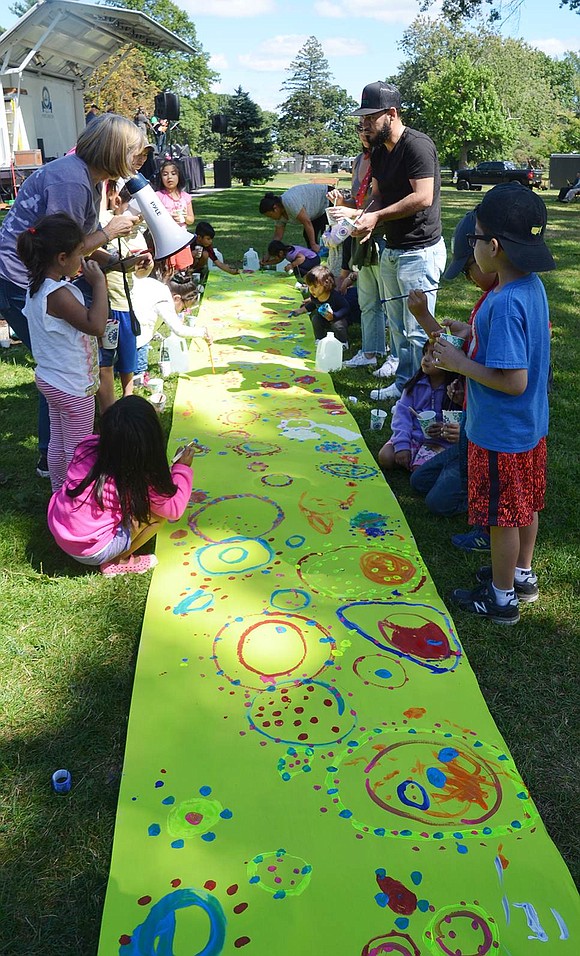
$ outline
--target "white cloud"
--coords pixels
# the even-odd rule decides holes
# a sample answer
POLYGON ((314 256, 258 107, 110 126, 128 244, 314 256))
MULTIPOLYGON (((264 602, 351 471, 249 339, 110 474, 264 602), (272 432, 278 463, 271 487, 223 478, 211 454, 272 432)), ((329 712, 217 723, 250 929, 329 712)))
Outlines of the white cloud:
MULTIPOLYGON (((275 7, 273 0, 212 0, 206 14, 213 17, 232 18, 246 18, 253 17, 274 12, 275 7)), ((192 18, 205 14, 205 13, 197 5, 192 18)))
POLYGON ((335 19, 347 17, 354 20, 364 18, 378 20, 383 22, 407 25, 419 14, 418 0, 336 0, 332 3, 327 0, 318 0, 313 7, 319 16, 335 19))
POLYGON ((247 69, 258 72, 275 72, 284 71, 308 38, 306 35, 278 35, 263 41, 251 53, 241 54, 238 58, 239 63, 247 69))
POLYGON ((229 68, 229 64, 225 55, 221 54, 212 54, 210 57, 209 64, 210 68, 214 70, 224 70, 229 68))
POLYGON ((533 39, 526 41, 532 46, 538 49, 553 58, 562 56, 569 51, 577 51, 580 47, 580 38, 571 37, 565 40, 553 38, 538 40, 533 39))
POLYGON ((361 56, 368 52, 366 45, 360 41, 347 37, 332 37, 321 40, 321 42, 326 56, 338 57, 349 56, 361 56))

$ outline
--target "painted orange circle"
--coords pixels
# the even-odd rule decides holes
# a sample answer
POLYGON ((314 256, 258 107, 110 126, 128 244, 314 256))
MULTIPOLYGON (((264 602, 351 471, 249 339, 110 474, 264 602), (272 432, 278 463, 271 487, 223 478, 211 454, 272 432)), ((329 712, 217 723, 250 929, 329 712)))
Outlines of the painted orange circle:
POLYGON ((363 554, 360 559, 360 567, 366 578, 378 584, 386 584, 391 585, 404 584, 410 581, 416 572, 416 568, 409 559, 387 552, 370 551, 363 554))

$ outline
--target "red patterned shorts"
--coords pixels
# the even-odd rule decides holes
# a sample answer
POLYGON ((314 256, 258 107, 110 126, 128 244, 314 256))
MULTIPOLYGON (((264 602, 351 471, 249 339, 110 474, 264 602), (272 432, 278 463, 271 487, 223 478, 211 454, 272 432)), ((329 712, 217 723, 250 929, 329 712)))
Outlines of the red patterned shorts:
POLYGON ((519 453, 506 453, 487 450, 468 442, 468 518, 471 525, 507 527, 526 527, 532 524, 535 512, 543 509, 546 486, 546 440, 544 436, 532 450, 519 453))

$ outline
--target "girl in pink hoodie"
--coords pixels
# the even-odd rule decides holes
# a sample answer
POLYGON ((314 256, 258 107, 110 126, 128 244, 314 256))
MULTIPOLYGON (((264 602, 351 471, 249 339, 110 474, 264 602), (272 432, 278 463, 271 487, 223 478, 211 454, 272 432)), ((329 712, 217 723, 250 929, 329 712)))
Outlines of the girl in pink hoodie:
POLYGON ((133 395, 122 398, 107 409, 101 420, 100 435, 89 435, 78 444, 62 487, 52 496, 48 509, 48 525, 58 545, 79 563, 98 568, 105 575, 145 573, 158 563, 153 554, 135 556, 135 552, 154 536, 166 519, 176 520, 183 515, 191 495, 193 449, 188 445, 170 468, 167 462, 163 433, 154 407, 142 397, 133 395))

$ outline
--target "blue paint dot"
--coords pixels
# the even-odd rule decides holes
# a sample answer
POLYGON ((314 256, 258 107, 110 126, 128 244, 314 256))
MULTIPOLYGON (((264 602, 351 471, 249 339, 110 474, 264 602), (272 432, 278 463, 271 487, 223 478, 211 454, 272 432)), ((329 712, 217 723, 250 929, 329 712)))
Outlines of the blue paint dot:
POLYGON ((417 732, 417 730, 413 728, 409 728, 408 731, 409 734, 416 734, 417 732))
POLYGON ((521 827, 521 822, 516 820, 511 822, 511 826, 516 829, 520 829, 521 827))
POLYGON ((302 769, 304 773, 309 772, 313 769, 312 768, 310 765, 305 765, 302 769))
POLYGON ((330 795, 338 793, 338 788, 334 787, 336 788, 331 788, 327 790, 327 793, 330 795))
POLYGON ((309 864, 307 864, 302 867, 301 872, 302 875, 306 875, 312 872, 312 866, 309 864))
POLYGON ((443 762, 448 762, 458 757, 458 752, 455 748, 450 747, 446 748, 442 748, 438 754, 438 759, 443 762))
POLYGON ((434 767, 427 768, 426 774, 427 778, 432 785, 439 788, 444 788, 447 778, 445 774, 438 768, 434 767))
POLYGON ((233 816, 233 812, 229 809, 225 809, 220 813, 220 817, 223 819, 231 819, 233 816))
POLYGON ((283 780, 286 782, 290 780, 291 778, 291 776, 289 772, 286 772, 281 775, 283 780))
POLYGON ((375 671, 375 676, 376 676, 382 679, 388 679, 392 677, 392 673, 388 670, 383 668, 381 668, 375 671))
POLYGON ((409 925, 409 920, 405 917, 400 917, 395 920, 395 924, 398 928, 402 930, 406 929, 409 925))
POLYGON ((202 796, 209 796, 211 793, 211 787, 207 786, 202 786, 199 791, 202 796))
POLYGON ((352 815, 352 811, 348 810, 349 809, 345 809, 340 812, 339 816, 343 818, 350 818, 352 815))
POLYGON ((473 746, 478 748, 483 746, 483 743, 480 741, 476 741, 473 745, 473 746))
POLYGON ((503 754, 499 756, 498 759, 502 761, 506 761, 509 759, 507 755, 503 754))
POLYGON ((260 882, 260 877, 257 875, 253 876, 249 879, 250 884, 255 884, 260 882))
POLYGON ((162 804, 167 805, 171 805, 175 803, 175 797, 173 796, 168 796, 162 800, 162 804))
POLYGON ((263 862, 263 855, 259 854, 254 858, 254 862, 256 863, 260 863, 263 862))
POLYGON ((160 834, 161 830, 160 826, 157 824, 151 824, 148 828, 148 835, 152 837, 156 837, 160 834))
POLYGON ((159 780, 155 782, 155 788, 160 788, 164 786, 164 781, 160 780, 159 780))
POLYGON ((440 840, 444 838, 444 836, 443 832, 438 831, 434 833, 433 832, 432 836, 435 840, 436 839, 440 840))
POLYGON ((184 840, 180 839, 175 841, 171 842, 171 847, 177 849, 183 848, 184 846, 184 840))
POLYGON ((374 898, 376 902, 380 907, 385 908, 388 904, 389 898, 387 894, 381 893, 377 893, 374 898))
POLYGON ((383 879, 387 876, 387 872, 385 868, 377 868, 375 872, 377 877, 381 878, 379 879, 383 879))
POLYGON ((461 840, 465 839, 464 838, 464 834, 462 832, 458 831, 456 832, 454 832, 453 835, 456 839, 461 840))
POLYGON ((283 890, 279 890, 273 895, 273 899, 284 899, 287 893, 283 890))
POLYGON ((485 827, 481 830, 484 835, 488 835, 492 834, 492 829, 489 827, 485 827))
POLYGON ((528 799, 528 794, 524 792, 521 792, 517 794, 517 798, 521 800, 525 800, 528 799))
POLYGON ((373 831, 375 835, 380 836, 385 836, 385 832, 386 832, 384 828, 377 828, 373 831))
POLYGON ((338 768, 334 766, 329 766, 328 765, 327 770, 329 773, 336 773, 338 768))
POLYGON ((202 839, 206 842, 212 842, 216 837, 215 833, 214 833, 210 831, 202 835, 202 839))
POLYGON ((428 911, 429 909, 429 901, 424 899, 422 899, 417 901, 417 906, 420 911, 424 913, 428 911))
POLYGON ((422 875, 419 871, 415 871, 411 873, 411 879, 414 885, 419 886, 422 881, 422 875))
POLYGON ((410 836, 412 835, 412 831, 408 829, 404 829, 406 830, 401 830, 400 833, 401 836, 410 836))
POLYGON ((457 852, 461 854, 467 854, 468 852, 468 848, 466 845, 462 844, 458 844, 457 847, 457 852))

